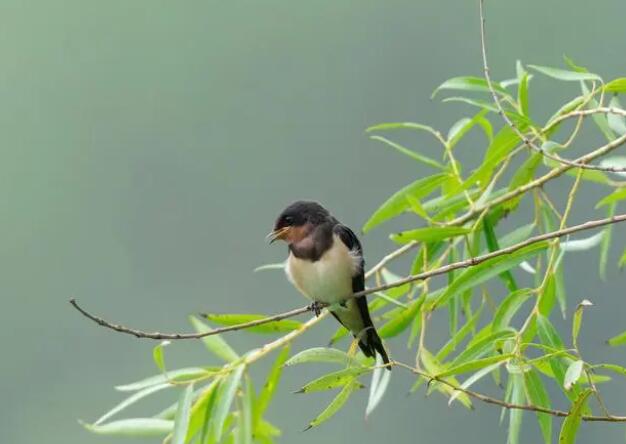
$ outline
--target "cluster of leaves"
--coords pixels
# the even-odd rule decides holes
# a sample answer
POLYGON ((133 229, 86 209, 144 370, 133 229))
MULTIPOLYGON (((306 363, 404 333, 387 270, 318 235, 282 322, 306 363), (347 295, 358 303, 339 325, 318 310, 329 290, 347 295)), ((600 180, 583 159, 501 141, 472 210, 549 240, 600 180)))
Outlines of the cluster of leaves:
MULTIPOLYGON (((573 307, 568 301, 563 270, 563 256, 598 247, 601 277, 607 272, 612 225, 597 234, 580 239, 553 240, 533 243, 511 254, 498 255, 475 266, 447 273, 447 280, 425 280, 374 293, 368 305, 385 341, 407 332, 409 349, 415 353, 415 366, 409 366, 417 376, 411 390, 423 389, 444 394, 450 404, 472 407, 471 386, 484 379, 505 387, 502 404, 539 407, 536 416, 545 443, 554 442, 552 406, 569 402, 569 414, 561 426, 559 442, 573 443, 582 418, 593 413, 590 399, 597 398, 601 409, 605 409, 597 386, 611 379, 610 373, 626 376, 626 368, 613 364, 587 362, 577 344, 586 300, 573 307), (450 336, 439 348, 427 341, 428 324, 434 311, 447 312, 450 336), (550 321, 556 314, 563 315, 572 310, 571 330, 565 338, 550 321), (560 389, 562 399, 551 398, 548 383, 560 389)), ((433 170, 433 174, 403 187, 381 205, 362 228, 365 233, 400 215, 414 215, 413 221, 422 226, 390 235, 403 254, 414 254, 409 274, 413 275, 525 241, 535 234, 552 232, 565 226, 578 189, 587 183, 606 188, 606 196, 597 203, 597 208, 612 216, 620 202, 626 199, 626 183, 619 180, 621 175, 566 166, 529 148, 514 129, 502 123, 494 104, 485 99, 491 90, 484 78, 460 77, 443 82, 432 95, 453 91, 461 95, 444 98, 443 102, 462 102, 478 110, 455 123, 445 135, 430 126, 410 122, 380 124, 367 129, 375 139, 433 170), (440 159, 415 151, 379 134, 394 131, 428 132, 442 149, 440 159), (466 175, 454 152, 472 131, 480 131, 487 143, 481 163, 466 175), (561 211, 540 186, 563 175, 573 176, 573 186, 561 211), (502 235, 500 224, 505 216, 519 213, 524 223, 502 235), (534 208, 531 218, 519 211, 523 198, 534 208)), ((340 368, 302 386, 301 393, 338 389, 332 401, 307 427, 315 427, 339 411, 354 392, 362 388, 361 378, 371 376, 367 414, 379 404, 392 375, 381 364, 358 354, 353 342, 347 352, 331 347, 307 349, 290 357, 290 335, 308 327, 294 320, 281 320, 248 330, 255 333, 285 333, 284 340, 240 356, 218 335, 202 339, 212 354, 226 362, 221 366, 166 370, 162 343, 154 349, 154 360, 161 374, 116 389, 133 394, 86 428, 101 434, 162 435, 167 443, 272 443, 281 431, 264 417, 284 367, 306 363, 331 362, 340 368), (143 398, 165 389, 179 389, 179 401, 153 417, 108 421, 112 416, 143 398), (280 350, 261 390, 255 390, 247 367, 276 348, 280 350)), ((607 112, 603 102, 609 98, 611 110, 623 110, 616 95, 626 92, 626 77, 605 84, 600 77, 568 61, 568 70, 517 64, 516 77, 493 85, 507 116, 525 136, 547 153, 566 154, 588 114, 604 139, 616 146, 626 141, 626 112, 607 112), (531 117, 529 94, 531 82, 537 74, 580 85, 581 93, 558 109, 542 126, 531 117)), ((508 443, 518 443, 524 410, 508 407, 508 443)), ((207 315, 212 324, 231 325, 258 319, 260 315, 207 315)), ((401 278, 384 265, 374 273, 376 284, 392 284, 401 278)), ((597 159, 604 166, 626 166, 626 158, 616 156, 597 159)), ((609 345, 626 345, 626 331, 609 340, 609 345)), ((204 322, 194 317, 191 322, 199 332, 210 328, 204 322)), ((342 327, 332 336, 333 343, 348 334, 342 327)), ((626 263, 626 251, 620 262, 626 263)))

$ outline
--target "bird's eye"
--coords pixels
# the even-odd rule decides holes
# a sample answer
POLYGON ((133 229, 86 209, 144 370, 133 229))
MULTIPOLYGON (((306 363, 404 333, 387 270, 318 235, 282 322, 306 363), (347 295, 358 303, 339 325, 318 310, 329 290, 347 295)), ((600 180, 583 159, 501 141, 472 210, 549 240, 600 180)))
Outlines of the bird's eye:
POLYGON ((284 219, 285 224, 290 225, 292 224, 294 220, 293 217, 289 216, 285 216, 284 219))

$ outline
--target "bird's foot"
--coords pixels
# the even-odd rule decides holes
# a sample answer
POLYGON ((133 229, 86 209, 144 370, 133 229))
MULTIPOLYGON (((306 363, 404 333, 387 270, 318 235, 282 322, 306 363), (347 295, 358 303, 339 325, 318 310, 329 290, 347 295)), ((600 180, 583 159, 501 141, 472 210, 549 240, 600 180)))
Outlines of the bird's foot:
POLYGON ((321 303, 317 301, 314 301, 310 304, 309 309, 310 311, 314 312, 316 317, 320 317, 319 316, 321 313, 322 308, 324 307, 321 303))

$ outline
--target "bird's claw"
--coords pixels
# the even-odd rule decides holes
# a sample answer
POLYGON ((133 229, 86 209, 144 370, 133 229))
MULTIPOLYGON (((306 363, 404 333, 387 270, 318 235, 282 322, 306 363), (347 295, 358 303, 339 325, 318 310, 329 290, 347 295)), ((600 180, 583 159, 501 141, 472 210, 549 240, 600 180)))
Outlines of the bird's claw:
POLYGON ((317 301, 315 301, 310 304, 309 309, 310 311, 314 312, 316 317, 320 317, 319 316, 323 307, 321 303, 317 301))

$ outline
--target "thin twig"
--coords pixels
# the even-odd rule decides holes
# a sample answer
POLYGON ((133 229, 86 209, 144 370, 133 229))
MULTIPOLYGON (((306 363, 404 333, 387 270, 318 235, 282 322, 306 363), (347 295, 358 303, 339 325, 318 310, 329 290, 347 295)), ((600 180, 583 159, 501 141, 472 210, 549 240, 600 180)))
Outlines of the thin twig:
MULTIPOLYGON (((546 240, 561 237, 578 232, 620 222, 626 221, 626 213, 607 218, 593 221, 536 236, 514 245, 476 257, 446 265, 429 271, 407 277, 391 283, 367 289, 353 294, 353 298, 397 287, 409 283, 443 274, 453 270, 471 267, 496 257, 512 253, 532 244, 546 240)), ((144 338, 162 340, 196 339, 226 332, 240 330, 295 316, 311 310, 310 305, 262 319, 236 325, 219 328, 203 333, 170 333, 148 332, 112 323, 90 313, 82 308, 75 299, 71 299, 70 304, 83 315, 101 326, 123 333, 132 335, 139 338, 144 338)))
MULTIPOLYGON (((445 385, 453 389, 464 393, 471 397, 486 403, 503 407, 507 409, 515 409, 538 412, 560 417, 567 417, 569 412, 559 410, 555 410, 533 405, 514 404, 467 389, 463 388, 444 379, 424 372, 407 364, 397 361, 393 361, 393 365, 404 368, 431 381, 435 381, 445 385)), ((605 416, 583 415, 582 418, 583 421, 610 422, 626 422, 626 417, 610 415, 605 416)))
POLYGON ((487 59, 485 21, 483 6, 484 0, 479 0, 480 22, 481 48, 483 63, 484 76, 499 114, 505 122, 516 134, 526 146, 541 154, 545 157, 564 165, 585 169, 609 172, 626 172, 626 168, 620 167, 606 167, 595 165, 591 165, 578 161, 572 161, 550 153, 538 146, 524 134, 510 118, 506 113, 494 88, 489 72, 489 68, 487 59))

